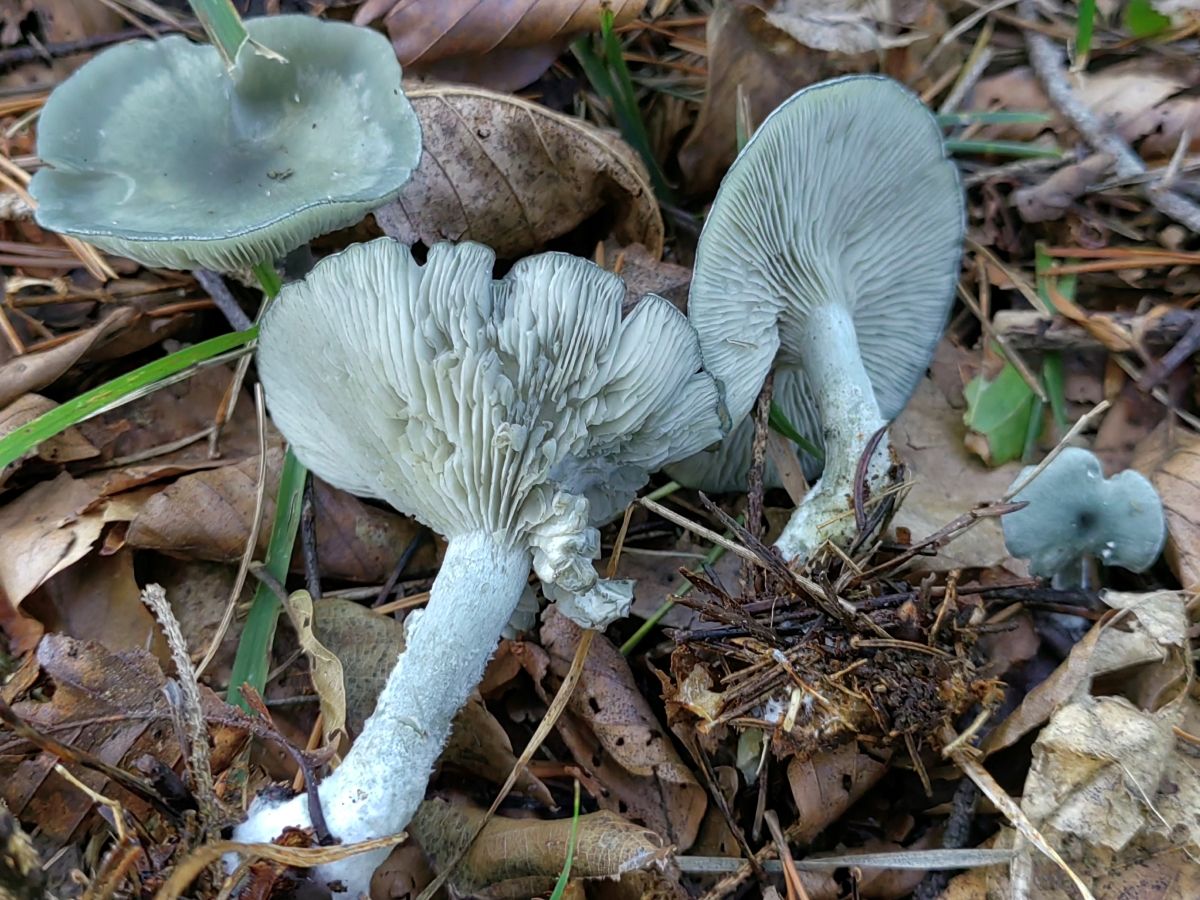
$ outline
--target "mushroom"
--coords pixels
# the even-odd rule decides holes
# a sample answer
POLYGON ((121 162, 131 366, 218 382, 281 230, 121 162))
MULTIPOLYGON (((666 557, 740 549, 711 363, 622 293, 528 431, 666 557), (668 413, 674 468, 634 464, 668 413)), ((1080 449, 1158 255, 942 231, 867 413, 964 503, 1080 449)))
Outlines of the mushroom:
MULTIPOLYGON (((436 244, 422 267, 402 245, 386 238, 355 246, 319 263, 305 280, 287 286, 263 320, 257 363, 272 417, 301 461, 326 481, 350 492, 387 501, 449 539, 444 563, 372 716, 340 766, 319 787, 330 831, 348 842, 399 832, 422 799, 431 769, 447 739, 452 718, 474 689, 526 585, 530 564, 559 608, 585 627, 600 628, 628 609, 632 584, 598 579, 590 560, 599 554, 598 524, 620 513, 649 473, 716 440, 721 432, 718 393, 713 379, 702 370, 698 341, 685 318, 665 299, 649 295, 622 321, 623 284, 619 277, 573 256, 551 252, 519 261, 502 281, 492 280, 493 252, 480 244, 436 244)), ((270 840, 285 826, 309 823, 302 797, 276 807, 260 800, 237 832, 238 840, 270 840)), ((385 850, 324 867, 319 874, 353 892, 364 889, 385 850)))
POLYGON ((1085 448, 1067 447, 1039 473, 1036 466, 1025 467, 1010 489, 1019 488, 1012 500, 1028 502, 1025 507, 1002 517, 1006 547, 1013 556, 1029 560, 1030 574, 1054 578, 1059 585, 1077 584, 1084 563, 1089 556, 1097 556, 1106 565, 1116 565, 1138 573, 1150 568, 1160 555, 1166 539, 1166 525, 1162 502, 1152 484, 1140 473, 1127 469, 1105 480, 1099 459, 1085 448))
POLYGON ((283 15, 249 20, 244 24, 252 40, 243 42, 228 70, 217 46, 193 43, 182 36, 125 42, 94 57, 51 93, 39 119, 37 151, 46 166, 35 174, 31 184, 38 224, 149 266, 237 271, 270 261, 320 235, 354 223, 396 196, 420 158, 420 125, 401 89, 401 71, 389 41, 372 30, 301 15, 283 15))
MULTIPOLYGON (((688 313, 698 333, 706 367, 719 381, 732 422, 740 422, 748 413, 769 369, 775 368, 784 408, 814 401, 826 457, 824 473, 795 512, 776 545, 787 559, 804 559, 825 540, 842 538, 854 529, 854 517, 849 515, 857 465, 872 436, 903 408, 927 366, 953 300, 965 225, 964 201, 955 166, 946 155, 937 121, 915 95, 889 78, 853 75, 801 89, 767 117, 726 174, 698 242, 688 313)), ((886 483, 889 453, 881 439, 867 469, 867 490, 876 492, 886 483)))

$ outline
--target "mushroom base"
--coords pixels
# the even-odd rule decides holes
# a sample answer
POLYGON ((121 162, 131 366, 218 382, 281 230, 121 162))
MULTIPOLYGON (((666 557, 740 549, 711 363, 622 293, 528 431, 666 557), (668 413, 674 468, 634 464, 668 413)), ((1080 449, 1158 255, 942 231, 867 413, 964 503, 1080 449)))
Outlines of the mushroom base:
MULTIPOLYGON (((498 544, 489 534, 478 532, 452 538, 426 608, 409 625, 406 648, 389 677, 371 717, 340 766, 318 786, 321 805, 331 834, 346 844, 396 834, 405 827, 423 798, 431 771, 450 734, 452 720, 481 679, 487 663, 524 590, 530 569, 530 555, 526 550, 498 544)), ((288 826, 303 827, 311 824, 305 794, 278 805, 256 800, 246 821, 234 831, 238 842, 269 842, 288 826)), ((354 897, 368 893, 371 876, 390 850, 366 852, 316 869, 319 882, 340 882, 340 891, 354 897)))
MULTIPOLYGON (((825 541, 841 542, 856 532, 853 497, 859 459, 874 434, 886 424, 878 405, 870 379, 861 359, 852 313, 845 305, 832 303, 810 311, 796 350, 817 401, 823 428, 826 464, 820 479, 803 499, 775 544, 786 560, 804 562, 825 541)), ((867 467, 865 489, 869 497, 886 485, 890 458, 886 434, 879 441, 867 467)))

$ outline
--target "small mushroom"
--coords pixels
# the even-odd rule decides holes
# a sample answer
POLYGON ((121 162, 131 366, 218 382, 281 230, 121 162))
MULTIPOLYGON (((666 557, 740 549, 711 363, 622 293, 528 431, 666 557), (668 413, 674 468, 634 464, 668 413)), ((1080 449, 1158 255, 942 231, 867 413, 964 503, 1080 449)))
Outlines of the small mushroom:
MULTIPOLYGON (((823 474, 793 515, 776 545, 787 559, 805 559, 822 541, 847 535, 855 526, 850 510, 858 461, 872 436, 902 409, 926 368, 953 300, 965 225, 964 201, 955 165, 947 158, 937 121, 915 95, 891 79, 855 75, 801 89, 766 118, 725 176, 699 239, 688 314, 699 336, 706 366, 720 382, 733 423, 746 417, 769 369, 776 368, 777 388, 794 394, 781 400, 783 408, 814 402, 826 458, 823 474)), ((879 443, 867 471, 867 493, 876 492, 886 483, 889 456, 885 439, 879 443)))
POLYGON ((1147 569, 1158 559, 1166 539, 1166 524, 1161 500, 1151 483, 1140 473, 1127 469, 1105 480, 1098 457, 1083 448, 1067 447, 1031 480, 1037 466, 1026 467, 1011 487, 1030 482, 1012 497, 1016 501, 1026 501, 1028 505, 1002 518, 1006 547, 1013 556, 1029 560, 1031 575, 1058 578, 1060 583, 1075 582, 1087 556, 1096 556, 1106 565, 1116 565, 1137 573, 1147 569))
MULTIPOLYGON (((422 267, 398 242, 381 238, 322 261, 304 281, 288 285, 263 320, 257 363, 272 416, 302 463, 336 487, 388 502, 450 539, 426 608, 408 631, 408 642, 360 736, 339 768, 319 786, 330 831, 346 842, 378 837, 401 830, 420 801, 455 714, 475 687, 526 586, 530 564, 559 608, 585 627, 599 628, 627 610, 632 583, 598 580, 591 561, 600 552, 596 524, 613 518, 662 463, 690 454, 720 437, 719 401, 715 381, 703 371, 697 339, 685 318, 661 297, 647 296, 622 321, 622 280, 583 259, 551 252, 519 261, 502 281, 492 280, 493 252, 479 244, 436 244, 422 267)), ((285 826, 309 823, 303 797, 274 808, 261 800, 237 832, 238 840, 271 840, 285 826)), ((364 889, 384 850, 322 868, 325 880, 340 880, 351 893, 364 889)))
POLYGON ((420 125, 401 89, 401 71, 389 41, 372 30, 301 15, 281 15, 246 21, 249 37, 229 70, 216 46, 193 43, 183 36, 126 42, 97 55, 52 92, 39 119, 37 151, 46 164, 31 181, 38 224, 150 266, 235 271, 269 261, 320 235, 352 224, 396 196, 420 158, 420 125))

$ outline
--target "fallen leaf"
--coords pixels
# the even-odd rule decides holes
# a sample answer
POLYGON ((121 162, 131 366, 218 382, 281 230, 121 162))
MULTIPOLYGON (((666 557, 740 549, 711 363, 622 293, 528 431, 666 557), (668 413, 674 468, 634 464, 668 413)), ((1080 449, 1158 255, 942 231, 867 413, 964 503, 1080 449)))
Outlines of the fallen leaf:
MULTIPOLYGON (((860 54, 908 46, 931 36, 911 26, 926 7, 925 3, 899 0, 783 0, 774 5, 766 16, 766 21, 795 39, 803 45, 816 50, 846 54, 860 54), (901 27, 897 33, 890 33, 896 24, 901 27)), ((944 19, 939 23, 944 31, 944 19)))
POLYGON ((1161 677, 1152 679, 1152 683, 1173 682, 1179 673, 1169 663, 1180 658, 1187 643, 1183 592, 1161 591, 1145 594, 1130 594, 1108 591, 1103 596, 1104 602, 1117 609, 1127 610, 1130 614, 1112 623, 1098 622, 1072 648, 1066 660, 1045 680, 1028 693, 1019 705, 985 739, 982 748, 985 757, 1010 746, 1040 726, 1097 678, 1119 671, 1126 690, 1136 688, 1138 669, 1164 669, 1161 677))
MULTIPOLYGON (((50 463, 64 463, 93 458, 100 453, 74 426, 54 436, 44 441, 22 458, 0 469, 0 486, 25 460, 35 457, 50 463)), ((0 409, 0 439, 27 423, 57 407, 56 403, 37 394, 29 393, 19 397, 0 409)))
MULTIPOLYGON (((946 15, 939 5, 929 0, 898 0, 894 3, 853 0, 718 0, 707 22, 708 66, 707 88, 699 116, 679 154, 679 164, 690 194, 707 194, 714 189, 736 154, 736 114, 739 92, 744 98, 754 127, 799 88, 839 75, 874 70, 878 63, 878 51, 843 53, 821 44, 860 45, 866 41, 890 41, 873 20, 886 6, 888 21, 924 36, 909 49, 892 51, 883 61, 886 73, 908 83, 935 40, 946 30, 946 15)), ((953 64, 952 56, 944 53, 940 64, 953 64)))
POLYGON ((800 844, 809 843, 840 817, 888 771, 887 763, 861 751, 853 739, 831 750, 813 754, 807 758, 795 757, 788 763, 787 777, 797 809, 797 822, 802 824, 794 840, 800 844))
POLYGON ((963 420, 970 431, 963 443, 989 465, 994 466, 1021 459, 1024 453, 1031 427, 1037 427, 1040 433, 1042 411, 1037 397, 1015 367, 1008 361, 994 379, 981 374, 965 386, 964 393, 968 404, 963 420))
MULTIPOLYGON (((999 500, 1022 468, 1016 463, 990 468, 984 465, 964 447, 965 430, 961 413, 928 377, 920 383, 908 405, 891 427, 892 445, 906 466, 907 477, 912 485, 892 521, 893 530, 906 529, 915 544, 983 502, 999 500)), ((986 568, 1000 565, 1009 559, 1000 522, 995 518, 985 518, 940 550, 936 557, 919 557, 916 566, 929 571, 947 571, 957 568, 986 568)))
MULTIPOLYGON (((112 764, 131 771, 134 762, 146 754, 172 768, 182 755, 165 692, 166 679, 154 658, 143 650, 131 650, 113 654, 94 642, 79 641, 60 635, 47 635, 38 647, 37 657, 44 673, 55 686, 48 700, 27 700, 14 704, 14 711, 31 725, 65 744, 93 752, 112 764)), ((0 795, 18 817, 35 822, 54 847, 68 842, 94 809, 92 800, 52 770, 57 759, 43 753, 32 753, 24 741, 5 732, 0 733, 0 795)), ((81 781, 100 793, 118 800, 134 815, 144 819, 150 807, 94 772, 68 766, 81 781)), ((213 729, 212 765, 215 772, 227 768, 245 740, 243 731, 223 726, 213 729)), ((202 706, 216 713, 228 709, 208 688, 201 687, 202 706)))
POLYGON ((452 81, 464 79, 447 77, 451 72, 460 73, 468 66, 481 75, 486 73, 488 86, 498 90, 514 90, 532 82, 555 60, 570 39, 581 33, 599 29, 601 10, 611 9, 616 27, 636 19, 647 0, 493 0, 485 4, 473 0, 368 0, 355 12, 354 23, 365 26, 382 17, 398 58, 408 73, 426 71, 452 81))
POLYGON ((333 745, 345 728, 347 720, 347 695, 342 663, 338 656, 324 645, 314 631, 315 627, 314 604, 312 596, 305 589, 294 592, 287 597, 284 606, 296 632, 301 648, 309 659, 309 674, 319 697, 323 743, 327 746, 333 745))
MULTIPOLYGON (((186 558, 236 563, 242 556, 249 534, 255 503, 258 459, 250 458, 233 465, 186 475, 152 497, 132 520, 125 538, 131 547, 159 551, 186 558)), ((399 553, 419 534, 419 526, 409 519, 367 504, 318 480, 315 484, 317 555, 323 576, 367 583, 383 583, 394 567, 399 553)), ((277 448, 268 451, 267 484, 257 554, 265 552, 274 511, 274 500, 283 451, 277 448)), ((419 549, 411 565, 414 570, 429 570, 435 566, 434 549, 428 544, 419 549)))
POLYGON ((55 575, 26 601, 27 609, 38 617, 48 631, 60 633, 77 639, 93 641, 114 652, 138 649, 148 650, 163 663, 170 659, 167 643, 152 614, 141 601, 141 589, 135 578, 133 552, 125 549, 111 555, 90 555, 55 575))
POLYGON ((622 313, 627 315, 646 294, 654 294, 668 300, 682 313, 686 313, 688 293, 692 274, 689 268, 658 259, 639 243, 623 247, 611 240, 605 243, 604 256, 609 268, 620 275, 625 284, 626 296, 622 304, 622 313))
POLYGON ((1161 425, 1144 440, 1134 454, 1133 467, 1149 478, 1163 500, 1168 536, 1165 554, 1168 563, 1185 589, 1189 591, 1200 591, 1200 436, 1168 422, 1161 425))
MULTIPOLYGON (((694 841, 706 807, 706 793, 680 758, 635 682, 627 661, 610 641, 598 634, 594 639, 582 675, 568 707, 570 719, 560 720, 560 732, 581 766, 594 771, 604 766, 600 781, 611 793, 598 799, 602 807, 614 810, 655 831, 683 851, 694 841)), ((566 676, 583 630, 551 607, 544 616, 540 638, 550 657, 550 671, 559 679, 566 676)))
MULTIPOLYGON (((492 817, 450 879, 457 892, 492 898, 528 898, 551 891, 566 860, 572 822, 571 816, 548 821, 492 817)), ((572 879, 616 878, 626 873, 664 862, 668 852, 658 836, 605 809, 578 817, 575 850, 571 867, 572 879)), ((486 811, 464 801, 434 798, 421 804, 409 827, 435 864, 444 864, 464 848, 486 811)))
POLYGON ((122 306, 97 324, 84 330, 52 348, 15 357, 0 365, 0 406, 6 406, 20 396, 49 386, 91 350, 99 346, 133 323, 138 317, 138 312, 122 306))
POLYGON ((641 243, 656 257, 663 252, 663 226, 656 199, 640 159, 617 135, 514 96, 468 87, 412 87, 407 94, 421 122, 423 142, 422 160, 396 200, 376 211, 376 220, 387 234, 406 244, 472 240, 491 246, 502 259, 527 255, 605 209, 613 214, 612 234, 623 244, 641 243))

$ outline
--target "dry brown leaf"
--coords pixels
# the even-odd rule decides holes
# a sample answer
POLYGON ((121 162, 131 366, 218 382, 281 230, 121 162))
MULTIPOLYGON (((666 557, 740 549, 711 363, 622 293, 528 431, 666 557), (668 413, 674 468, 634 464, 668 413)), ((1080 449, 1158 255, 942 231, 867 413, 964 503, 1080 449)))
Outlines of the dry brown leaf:
POLYGON ((626 295, 622 305, 623 313, 628 314, 642 297, 648 294, 655 294, 668 300, 681 312, 686 314, 688 293, 692 274, 689 268, 659 259, 639 243, 623 247, 617 242, 609 239, 604 246, 604 266, 618 273, 625 283, 626 295))
POLYGON ((347 719, 347 696, 342 664, 337 655, 325 646, 314 632, 315 628, 314 604, 312 596, 305 590, 298 590, 288 596, 284 605, 297 635, 300 646, 308 658, 310 676, 319 698, 323 742, 327 747, 333 744, 345 730, 347 719))
MULTIPOLYGON (((313 631, 316 637, 338 660, 344 687, 345 720, 351 735, 357 735, 374 708, 378 697, 405 644, 403 623, 353 602, 337 598, 324 598, 314 605, 313 631)), ((517 761, 507 734, 475 692, 456 716, 450 739, 441 759, 480 776, 495 784, 503 784, 517 761)), ((543 783, 526 770, 517 779, 514 789, 550 807, 554 805, 553 798, 543 783)))
POLYGON ((1143 441, 1134 455, 1133 466, 1149 478, 1163 500, 1168 536, 1165 558, 1186 591, 1200 591, 1200 436, 1168 422, 1162 425, 1143 441))
MULTIPOLYGON (((454 888, 461 893, 490 898, 528 898, 551 890, 566 860, 572 822, 571 816, 549 821, 492 817, 451 878, 454 888)), ((662 862, 668 853, 658 835, 630 823, 612 812, 604 810, 579 816, 571 874, 574 879, 612 878, 662 862)), ((484 810, 459 799, 432 798, 420 806, 409 827, 429 856, 436 862, 444 864, 462 849, 485 814, 484 810)))
MULTIPOLYGON (((694 841, 707 804, 706 793, 683 762, 635 682, 627 661, 610 641, 598 634, 593 643, 578 687, 571 697, 569 715, 560 720, 560 732, 581 766, 596 772, 610 795, 598 798, 603 807, 614 809, 632 820, 655 830, 683 851, 694 841)), ((546 613, 541 631, 541 642, 550 655, 550 670, 558 679, 564 678, 569 668, 583 630, 551 607, 546 613)))
MULTIPOLYGON (((41 443, 21 459, 0 469, 0 487, 24 460, 35 457, 47 462, 66 463, 95 457, 100 453, 74 426, 41 443)), ((20 396, 6 406, 0 407, 0 438, 25 425, 39 416, 55 408, 58 404, 37 394, 31 393, 20 396)))
POLYGON ((1180 673, 1176 665, 1187 643, 1183 593, 1172 591, 1161 591, 1145 594, 1131 594, 1108 591, 1102 597, 1114 609, 1127 610, 1128 614, 1111 622, 1097 623, 1071 650, 1066 660, 1044 681, 1027 694, 1020 704, 988 736, 981 747, 986 756, 1010 746, 1047 721, 1053 714, 1086 689, 1096 678, 1120 672, 1121 687, 1128 693, 1160 695, 1163 682, 1173 683, 1180 673), (1150 677, 1138 678, 1139 670, 1149 673, 1150 677))
MULTIPOLYGON (((908 48, 890 52, 883 63, 886 73, 907 82, 932 46, 932 40, 945 31, 947 17, 939 5, 931 0, 897 0, 893 3, 843 0, 831 4, 820 0, 718 0, 707 24, 708 60, 708 85, 699 116, 678 157, 688 193, 701 194, 712 191, 736 154, 736 112, 739 89, 748 105, 752 124, 756 126, 777 106, 798 89, 836 75, 874 70, 878 62, 878 52, 848 54, 813 48, 832 41, 846 46, 859 45, 868 33, 880 39, 880 29, 870 24, 872 7, 891 6, 890 19, 907 30, 929 35, 908 48)), ((953 61, 950 54, 942 54, 942 63, 953 61)))
MULTIPOLYGON (((182 754, 164 689, 167 681, 152 655, 137 649, 114 654, 99 645, 58 635, 47 635, 38 647, 38 662, 55 687, 49 700, 29 700, 14 704, 15 712, 32 725, 63 743, 96 753, 110 763, 131 771, 133 762, 147 753, 167 766, 175 766, 182 754)), ((36 823, 55 846, 68 842, 95 806, 89 797, 53 771, 56 758, 32 751, 27 744, 7 732, 0 732, 0 795, 16 815, 36 823)), ((71 771, 92 789, 118 800, 134 815, 145 818, 148 804, 107 781, 105 777, 70 765, 71 771)), ((220 726, 212 731, 214 745, 211 761, 215 772, 226 768, 240 749, 244 733, 220 726)), ((228 708, 209 689, 201 687, 202 703, 206 711, 218 712, 228 708)))
MULTIPOLYGON (((961 413, 928 377, 919 384, 913 397, 891 428, 892 444, 906 465, 911 488, 892 521, 893 530, 905 529, 914 543, 920 541, 983 502, 999 500, 1022 469, 1018 462, 990 469, 964 447, 965 428, 961 413)), ((933 571, 946 571, 956 568, 986 568, 1000 565, 1009 559, 999 519, 986 517, 946 546, 934 557, 919 558, 917 567, 933 571)))
POLYGON ((367 25, 382 17, 400 63, 412 72, 430 72, 449 81, 477 80, 461 75, 473 72, 484 79, 477 82, 498 90, 514 90, 532 82, 545 70, 577 34, 599 28, 601 10, 612 9, 617 27, 634 20, 644 8, 646 0, 491 0, 485 4, 475 0, 366 0, 354 15, 355 24, 367 25))
POLYGON ((110 555, 93 554, 53 576, 26 601, 26 609, 40 620, 47 630, 83 640, 93 641, 113 652, 138 649, 151 651, 160 662, 167 662, 170 657, 166 641, 153 615, 140 600, 141 590, 135 577, 132 550, 124 549, 110 555))
POLYGON ((829 825, 839 818, 887 772, 887 764, 861 751, 856 742, 850 741, 834 749, 813 755, 807 759, 794 758, 788 763, 787 776, 797 808, 797 823, 804 823, 795 840, 801 844, 809 843, 829 825))
MULTIPOLYGON (((126 538, 131 547, 156 550, 187 558, 236 563, 243 553, 248 538, 255 502, 258 459, 250 458, 233 465, 187 475, 152 497, 131 521, 126 538)), ((369 505, 318 480, 314 489, 318 558, 323 576, 367 583, 383 582, 395 565, 397 556, 419 532, 419 527, 411 520, 369 505)), ((258 553, 265 552, 274 510, 274 499, 283 452, 277 447, 268 452, 267 483, 258 553)), ((419 550, 411 565, 416 570, 429 570, 435 565, 434 550, 428 543, 419 550)))
POLYGON ((0 598, 14 609, 32 592, 54 575, 85 556, 99 537, 106 521, 102 512, 84 512, 99 496, 94 486, 63 473, 52 480, 39 483, 0 510, 0 598))
POLYGON ((423 150, 421 162, 397 200, 376 211, 376 219, 387 234, 407 244, 473 240, 491 246, 502 259, 528 255, 602 210, 612 210, 612 234, 623 244, 641 243, 656 257, 663 252, 663 223, 642 161, 617 135, 514 96, 463 86, 412 87, 407 94, 422 124, 423 150))
POLYGON ((19 356, 0 364, 0 406, 6 406, 21 395, 38 390, 51 384, 92 349, 98 347, 138 319, 138 312, 123 306, 112 313, 99 323, 84 330, 52 348, 19 356))
MULTIPOLYGON (((804 46, 816 50, 846 54, 860 54, 908 46, 930 36, 914 25, 925 4, 901 0, 782 0, 774 5, 766 17, 767 22, 789 35, 804 46), (896 33, 891 33, 895 24, 902 26, 896 33)), ((938 22, 944 31, 944 19, 938 22)))

